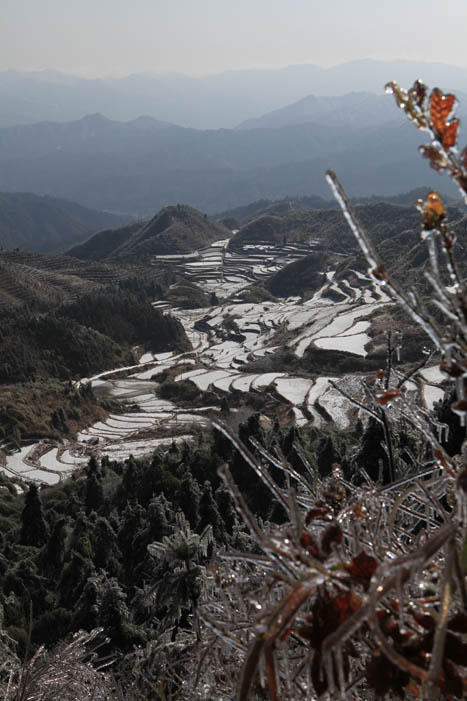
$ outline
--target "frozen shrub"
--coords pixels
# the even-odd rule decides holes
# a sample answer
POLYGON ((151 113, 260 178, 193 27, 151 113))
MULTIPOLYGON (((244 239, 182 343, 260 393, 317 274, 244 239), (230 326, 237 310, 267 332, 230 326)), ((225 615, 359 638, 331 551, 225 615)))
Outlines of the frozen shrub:
POLYGON ((97 651, 99 647, 96 640, 103 630, 96 629, 90 633, 78 632, 70 641, 60 643, 53 650, 47 651, 42 645, 27 662, 22 663, 12 654, 6 646, 1 646, 0 683, 0 697, 6 701, 74 701, 78 699, 82 701, 110 701, 117 698, 116 687, 111 675, 105 670, 110 661, 99 659, 97 651))
MULTIPOLYGON (((210 593, 201 606, 203 628, 201 661, 186 660, 196 674, 190 698, 230 698, 234 689, 239 700, 254 699, 376 698, 461 699, 467 696, 467 487, 466 450, 451 456, 442 445, 439 423, 434 414, 405 397, 406 380, 390 365, 376 377, 367 411, 386 428, 394 414, 416 433, 416 451, 409 456, 392 449, 390 431, 384 431, 387 452, 391 452, 392 471, 388 483, 374 482, 363 469, 360 487, 345 479, 338 464, 326 480, 313 470, 302 453, 302 471, 293 468, 280 453, 273 455, 253 440, 254 455, 221 423, 215 427, 229 438, 286 514, 284 525, 263 527, 251 513, 225 465, 220 472, 256 545, 247 553, 225 553, 211 577, 210 593), (280 485, 271 477, 271 466, 286 473, 280 485)), ((429 305, 422 303, 415 289, 407 292, 390 276, 359 223, 335 174, 329 171, 326 176, 369 265, 369 273, 427 333, 440 357, 440 369, 454 382, 456 395, 451 409, 464 421, 467 402, 464 383, 467 370, 467 289, 457 270, 454 237, 450 229, 447 209, 436 191, 417 203, 422 216, 422 237, 429 251, 429 268, 425 273, 433 291, 429 305)), ((458 120, 451 115, 456 99, 436 88, 430 93, 418 80, 408 92, 393 83, 387 86, 411 121, 428 134, 431 142, 420 149, 435 170, 449 174, 467 199, 467 151, 456 151, 458 120)))

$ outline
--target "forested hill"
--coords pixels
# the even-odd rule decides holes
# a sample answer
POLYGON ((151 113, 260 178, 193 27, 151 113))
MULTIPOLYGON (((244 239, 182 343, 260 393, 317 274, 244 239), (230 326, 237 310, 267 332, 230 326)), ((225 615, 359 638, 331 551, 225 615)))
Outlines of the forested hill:
POLYGON ((159 351, 189 349, 190 345, 181 324, 170 316, 164 316, 152 306, 151 302, 166 295, 170 287, 179 278, 170 271, 138 265, 119 266, 111 264, 79 260, 75 258, 20 251, 0 251, 0 383, 24 381, 35 377, 68 379, 81 377, 123 364, 133 361, 132 348, 137 345, 159 351))
POLYGON ((139 225, 135 224, 115 230, 99 232, 82 244, 68 250, 69 255, 79 258, 96 260, 111 259, 115 261, 131 259, 141 261, 152 255, 188 253, 210 245, 213 241, 229 237, 231 233, 226 227, 187 205, 177 205, 164 208, 150 220, 139 225))
MULTIPOLYGON (((299 243, 314 243, 315 251, 307 257, 288 265, 264 282, 264 287, 278 297, 315 292, 321 284, 326 269, 332 269, 346 275, 355 267, 365 273, 367 266, 340 210, 323 210, 291 209, 287 212, 271 214, 268 206, 266 213, 247 222, 230 240, 229 247, 233 250, 251 244, 281 245, 299 243)), ((417 282, 426 291, 427 282, 423 274, 428 260, 428 253, 421 240, 420 215, 415 207, 384 202, 356 205, 355 213, 364 229, 377 246, 387 267, 404 286, 417 282)), ((467 262, 467 247, 464 242, 467 216, 454 205, 447 209, 451 226, 458 236, 456 251, 457 261, 460 270, 464 272, 467 262)))
POLYGON ((75 303, 64 305, 42 314, 33 313, 27 306, 20 312, 9 313, 4 311, 1 318, 0 353, 0 383, 22 382, 38 378, 76 379, 120 365, 137 362, 137 358, 132 355, 132 350, 135 345, 158 352, 173 350, 186 351, 191 347, 183 328, 178 321, 153 308, 148 299, 144 300, 128 290, 116 288, 82 297, 75 303))
MULTIPOLYGON (((289 207, 287 211, 275 210, 267 207, 264 214, 259 209, 259 215, 247 221, 231 239, 230 246, 236 246, 264 242, 270 244, 280 244, 296 242, 314 242, 327 250, 338 249, 348 251, 357 250, 357 245, 347 226, 340 210, 334 209, 310 209, 289 207)), ((378 244, 392 239, 406 232, 420 232, 420 216, 415 206, 410 206, 381 201, 355 205, 355 212, 358 219, 370 237, 378 244)), ((465 225, 464 220, 465 215, 455 206, 450 206, 448 210, 449 220, 462 230, 465 225)))
POLYGON ((101 263, 85 262, 67 256, 43 254, 26 251, 17 251, 1 250, 0 255, 0 309, 30 305, 37 309, 45 309, 72 301, 79 296, 115 284, 130 277, 138 277, 144 280, 148 278, 148 271, 137 266, 125 267, 101 263))
MULTIPOLYGON (((296 209, 311 210, 338 209, 335 199, 327 199, 313 195, 305 195, 303 196, 289 196, 278 199, 261 199, 242 206, 225 210, 215 215, 217 220, 233 219, 237 221, 236 228, 240 228, 240 224, 244 225, 253 219, 266 214, 275 215, 282 215, 296 209)), ((424 199, 431 188, 421 187, 390 196, 376 195, 365 197, 355 197, 350 199, 353 205, 372 204, 383 202, 390 204, 413 206, 418 199, 424 199)), ((460 203, 459 198, 451 198, 442 192, 442 200, 451 204, 460 203)))
POLYGON ((17 247, 33 251, 60 252, 99 229, 122 226, 130 220, 129 215, 119 215, 87 208, 73 202, 48 196, 41 196, 29 193, 2 192, 0 196, 0 247, 12 249, 17 247))
MULTIPOLYGON (((356 250, 356 243, 347 226, 341 212, 335 209, 313 210, 299 208, 283 213, 266 213, 246 223, 231 239, 232 246, 264 242, 271 244, 279 244, 297 242, 315 242, 326 250, 356 250)), ((419 230, 419 214, 415 208, 381 202, 356 206, 356 213, 363 226, 376 242, 390 238, 404 230, 415 229, 419 230)), ((453 216, 459 215, 457 211, 453 210, 453 216)))

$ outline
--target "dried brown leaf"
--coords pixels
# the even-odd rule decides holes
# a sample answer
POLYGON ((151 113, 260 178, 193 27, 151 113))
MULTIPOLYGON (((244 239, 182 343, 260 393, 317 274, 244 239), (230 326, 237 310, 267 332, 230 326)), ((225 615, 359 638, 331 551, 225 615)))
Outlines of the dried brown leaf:
POLYGON ((430 166, 435 170, 439 172, 443 171, 447 166, 447 161, 443 154, 439 150, 436 146, 430 145, 423 145, 418 148, 423 157, 430 161, 430 166))
POLYGON ((364 551, 362 550, 359 554, 352 559, 350 563, 345 566, 347 571, 354 577, 364 582, 367 587, 374 573, 379 566, 378 562, 374 557, 369 555, 364 551))
POLYGON ((453 94, 444 94, 439 88, 434 88, 430 97, 430 115, 433 126, 437 132, 442 133, 445 129, 447 120, 454 106, 456 99, 453 94))
POLYGON ((426 98, 428 89, 426 85, 422 82, 420 80, 416 80, 413 85, 409 92, 411 98, 418 107, 422 109, 426 98))
POLYGON ((331 553, 333 546, 341 543, 343 539, 343 535, 340 526, 336 523, 329 526, 325 531, 321 539, 321 550, 323 555, 327 556, 331 553))
POLYGON ((399 389, 393 388, 394 389, 389 389, 382 392, 377 393, 376 398, 377 402, 382 405, 386 405, 398 398, 401 397, 401 393, 399 389))

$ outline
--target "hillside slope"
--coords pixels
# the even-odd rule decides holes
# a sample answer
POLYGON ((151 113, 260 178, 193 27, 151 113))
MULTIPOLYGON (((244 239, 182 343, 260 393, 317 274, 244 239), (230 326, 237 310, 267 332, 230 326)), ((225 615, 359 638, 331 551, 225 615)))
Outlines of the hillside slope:
POLYGON ((121 260, 135 260, 142 261, 153 255, 160 255, 190 253, 200 248, 208 246, 214 241, 228 237, 232 234, 226 227, 192 208, 185 205, 177 205, 164 208, 150 220, 141 224, 100 232, 81 245, 71 248, 68 253, 78 258, 100 260, 104 259, 121 260))
POLYGON ((86 208, 74 202, 47 196, 40 196, 29 193, 10 193, 2 192, 0 196, 0 246, 6 248, 21 248, 35 251, 58 252, 86 237, 91 233, 103 228, 123 226, 131 218, 127 215, 119 215, 86 208))
MULTIPOLYGON (((264 214, 244 225, 231 239, 230 246, 241 246, 248 244, 264 242, 270 244, 314 241, 326 250, 354 250, 356 245, 340 210, 333 209, 325 210, 315 210, 295 209, 281 215, 264 214)), ((415 208, 381 202, 373 204, 356 206, 356 213, 362 224, 374 240, 378 242, 407 229, 419 227, 419 215, 415 208)))
POLYGON ((80 260, 67 256, 51 255, 29 252, 0 250, 0 309, 30 305, 37 307, 48 307, 73 301, 79 296, 119 283, 125 280, 137 278, 141 281, 154 279, 155 272, 136 266, 120 266, 80 260))
POLYGON ((103 260, 111 255, 118 248, 126 243, 134 233, 138 232, 141 228, 142 224, 139 222, 115 229, 114 228, 102 230, 92 235, 83 242, 69 248, 66 252, 68 255, 85 260, 103 260))
MULTIPOLYGON (((359 276, 353 271, 367 272, 367 265, 339 210, 315 211, 293 211, 281 217, 264 215, 246 224, 231 240, 230 246, 233 250, 241 246, 263 243, 270 245, 283 245, 285 238, 288 242, 315 243, 315 250, 306 257, 291 263, 272 275, 263 283, 264 287, 277 297, 286 297, 294 295, 311 296, 325 282, 325 272, 332 270, 334 280, 350 279, 353 286, 360 287, 359 276)), ((364 229, 375 243, 385 265, 402 287, 406 289, 416 284, 422 294, 431 292, 424 274, 428 263, 428 254, 421 238, 420 216, 415 207, 382 203, 356 206, 355 211, 364 229)), ((467 216, 453 206, 448 209, 451 230, 457 234, 456 263, 461 273, 465 271, 467 260, 467 248, 464 234, 467 224, 467 216)), ((441 255, 439 261, 440 269, 445 272, 445 261, 441 255)))

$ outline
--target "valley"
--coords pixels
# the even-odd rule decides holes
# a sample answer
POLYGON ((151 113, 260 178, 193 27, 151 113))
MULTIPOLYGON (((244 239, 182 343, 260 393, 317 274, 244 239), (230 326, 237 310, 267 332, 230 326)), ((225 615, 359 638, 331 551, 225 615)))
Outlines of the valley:
MULTIPOLYGON (((306 243, 278 244, 263 242, 232 245, 228 239, 221 239, 190 254, 153 256, 153 264, 167 266, 178 273, 172 288, 183 286, 185 280, 200 287, 212 300, 212 306, 188 309, 160 300, 153 303, 154 308, 180 321, 192 347, 182 352, 140 353, 139 363, 102 372, 74 383, 77 387, 91 383, 94 393, 123 403, 123 413, 108 412, 106 417, 79 431, 75 439, 36 441, 5 457, 0 469, 15 478, 53 485, 69 476, 93 456, 121 460, 131 456, 139 457, 174 442, 190 440, 209 425, 210 418, 218 417, 235 427, 255 410, 284 426, 331 426, 343 430, 351 428, 359 416, 365 422, 365 415, 338 391, 363 401, 365 379, 374 385, 375 375, 369 369, 349 372, 322 373, 314 369, 309 357, 336 352, 352 365, 372 357, 383 366, 385 354, 374 350, 375 321, 394 306, 388 297, 362 270, 343 268, 341 254, 334 254, 334 269, 319 269, 316 287, 304 296, 274 297, 262 285, 288 266, 314 256, 328 268, 329 254, 324 257, 313 238, 306 243)), ((442 377, 436 367, 424 370, 408 384, 408 391, 428 408, 443 397, 442 377)))
POLYGON ((356 7, 266 4, 162 3, 78 3, 38 4, 12 3, 5 25, 5 63, 0 72, 0 698, 92 701, 320 699, 467 699, 467 444, 465 439, 467 400, 467 167, 465 86, 467 67, 444 64, 440 27, 451 19, 448 45, 462 57, 461 10, 415 13, 356 7))

